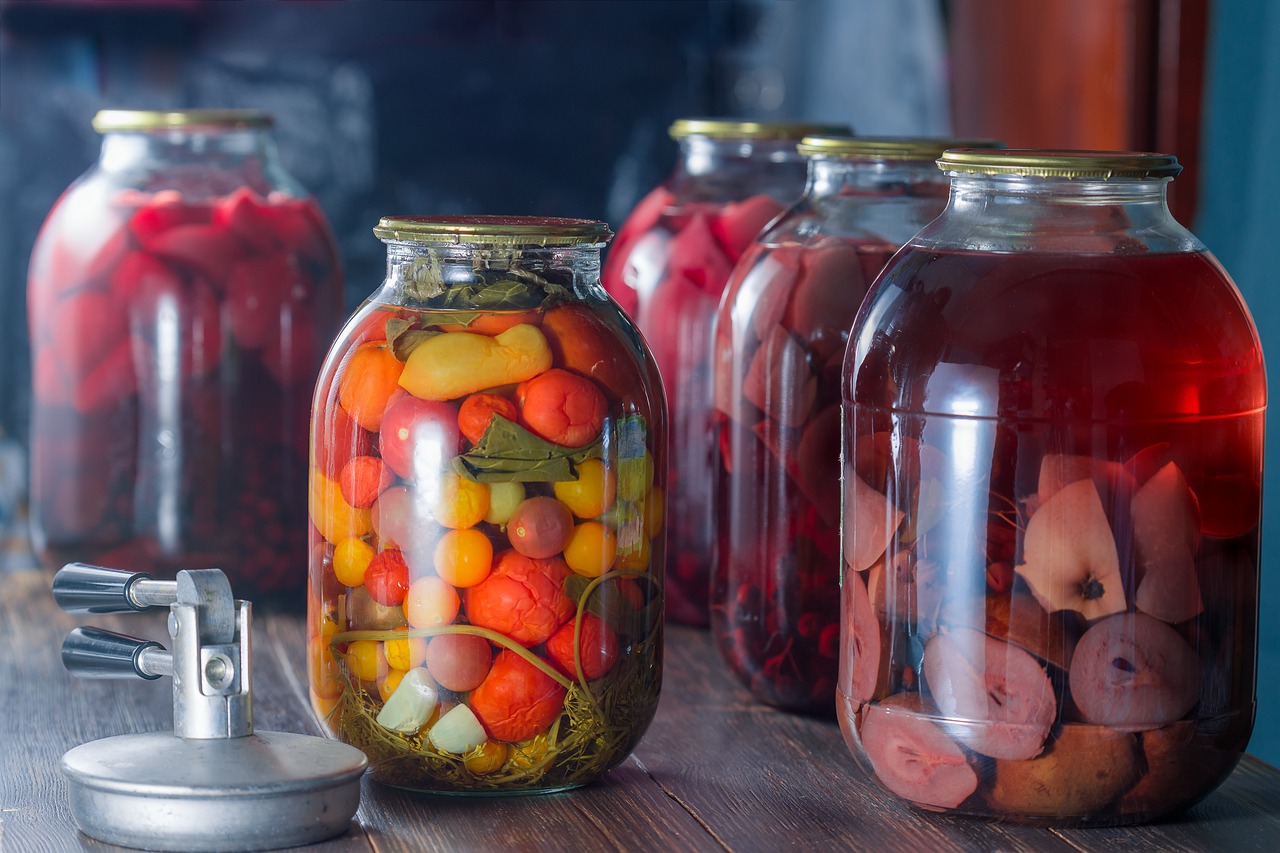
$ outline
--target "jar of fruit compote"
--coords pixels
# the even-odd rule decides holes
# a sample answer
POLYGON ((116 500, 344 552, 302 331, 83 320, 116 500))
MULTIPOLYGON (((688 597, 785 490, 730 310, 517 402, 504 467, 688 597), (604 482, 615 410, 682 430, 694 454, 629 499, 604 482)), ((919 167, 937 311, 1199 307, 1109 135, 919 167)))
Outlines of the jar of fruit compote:
POLYGON ((604 287, 632 316, 650 344, 661 369, 671 409, 672 447, 667 617, 682 624, 707 625, 711 559, 715 541, 713 508, 714 458, 710 369, 712 321, 730 272, 757 233, 801 194, 805 181, 805 159, 794 149, 800 138, 811 134, 848 132, 841 126, 722 120, 681 119, 672 124, 669 134, 680 143, 681 157, 671 176, 642 200, 628 217, 608 255, 603 277, 604 287))
POLYGON ((1173 156, 1131 153, 961 150, 946 152, 938 162, 953 180, 948 208, 890 261, 860 311, 844 365, 843 615, 838 711, 854 756, 889 790, 921 808, 1030 823, 1115 824, 1152 820, 1194 804, 1227 777, 1246 747, 1254 719, 1265 375, 1257 331, 1237 289, 1203 244, 1170 217, 1164 191, 1180 168, 1173 156))
POLYGON ((176 112, 103 111, 93 121, 103 138, 100 159, 54 205, 35 243, 29 268, 28 303, 33 370, 31 529, 38 556, 50 568, 74 561, 165 571, 215 565, 227 571, 238 593, 258 598, 304 589, 308 411, 324 347, 342 320, 342 286, 335 244, 318 205, 280 166, 265 112, 200 110, 176 112))
POLYGON ((936 166, 937 157, 961 140, 818 136, 805 138, 797 150, 810 161, 804 196, 754 240, 732 274, 716 318, 714 347, 717 447, 717 546, 711 597, 712 626, 725 661, 759 700, 788 709, 833 713, 839 644, 840 374, 850 327, 872 281, 895 251, 944 209, 949 182, 936 166))
POLYGON ((330 732, 367 752, 375 780, 399 787, 449 793, 544 792, 576 787, 600 776, 629 755, 654 715, 661 681, 663 532, 666 459, 666 407, 656 366, 635 328, 599 286, 599 250, 611 234, 602 222, 525 217, 383 218, 375 232, 388 246, 387 278, 342 330, 322 370, 314 402, 310 501, 312 549, 308 643, 312 704, 330 732))

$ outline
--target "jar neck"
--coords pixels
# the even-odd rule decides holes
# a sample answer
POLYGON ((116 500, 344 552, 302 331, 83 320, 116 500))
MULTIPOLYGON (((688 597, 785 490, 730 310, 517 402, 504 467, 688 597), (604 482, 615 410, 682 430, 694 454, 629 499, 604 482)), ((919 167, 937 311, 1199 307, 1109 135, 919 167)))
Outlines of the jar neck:
POLYGON ((604 298, 600 283, 601 244, 548 247, 533 245, 498 246, 461 243, 428 243, 387 240, 386 278, 376 300, 390 305, 445 310, 528 310, 539 307, 549 296, 561 301, 578 301, 593 297, 604 298))
POLYGON ((943 216, 914 242, 927 246, 937 242, 948 244, 963 232, 966 247, 981 251, 1060 250, 1079 251, 1081 246, 1095 247, 1097 251, 1179 251, 1204 249, 1201 243, 1173 218, 1167 203, 1167 187, 1171 178, 1137 179, 1133 178, 1097 179, 953 174, 950 193, 943 216))
POLYGON ((932 161, 811 157, 808 162, 808 175, 804 194, 814 200, 843 195, 896 194, 912 193, 913 188, 924 186, 931 195, 939 194, 948 182, 932 161))
POLYGON ((793 201, 804 185, 806 166, 805 158, 796 151, 797 140, 736 138, 722 139, 693 135, 680 140, 682 156, 670 181, 670 188, 677 197, 693 200, 730 201, 760 194, 769 195, 784 203, 793 201))
POLYGON ((193 127, 104 133, 98 163, 100 171, 121 181, 145 189, 147 184, 177 183, 176 188, 194 195, 215 195, 247 185, 264 194, 276 189, 300 197, 307 194, 281 167, 273 138, 266 130, 257 128, 217 128, 193 127))

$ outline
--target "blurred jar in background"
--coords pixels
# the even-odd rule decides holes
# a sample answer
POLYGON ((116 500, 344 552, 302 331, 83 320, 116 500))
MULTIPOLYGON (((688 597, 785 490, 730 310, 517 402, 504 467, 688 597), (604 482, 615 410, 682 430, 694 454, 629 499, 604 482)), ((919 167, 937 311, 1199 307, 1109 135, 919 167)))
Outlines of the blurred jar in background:
POLYGON ((143 565, 160 572, 200 566, 221 566, 245 597, 302 591, 305 583, 308 419, 311 394, 321 358, 341 318, 341 279, 336 249, 324 217, 313 199, 280 167, 265 112, 238 110, 102 111, 93 120, 103 139, 100 158, 55 204, 36 241, 29 266, 28 305, 33 371, 31 451, 31 529, 38 557, 51 568, 75 559, 118 567, 143 565))
POLYGON ((622 227, 607 259, 602 278, 605 288, 633 318, 650 345, 662 374, 670 409, 672 463, 670 476, 667 587, 667 617, 678 623, 708 625, 708 596, 714 536, 713 493, 714 461, 710 366, 712 321, 730 272, 758 232, 802 193, 805 179, 805 160, 794 148, 804 135, 849 132, 844 126, 717 120, 680 119, 671 125, 670 134, 681 145, 681 158, 670 177, 639 203, 622 227))
POLYGON ((809 160, 808 183, 802 198, 756 240, 732 274, 716 320, 714 394, 719 451, 716 456, 717 544, 711 603, 712 625, 725 661, 760 701, 795 710, 833 712, 839 644, 840 450, 840 371, 853 319, 874 278, 900 246, 944 209, 950 184, 934 162, 948 147, 993 145, 969 140, 813 136, 804 139, 797 150, 809 160))

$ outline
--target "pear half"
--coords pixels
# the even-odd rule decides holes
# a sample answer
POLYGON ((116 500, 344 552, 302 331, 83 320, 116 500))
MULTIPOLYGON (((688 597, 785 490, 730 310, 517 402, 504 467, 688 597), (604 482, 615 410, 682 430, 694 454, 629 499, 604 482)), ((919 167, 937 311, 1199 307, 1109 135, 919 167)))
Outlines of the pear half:
POLYGON ((1096 486, 1092 479, 1082 479, 1064 485, 1041 504, 1028 520, 1023 543, 1023 563, 1015 567, 1045 611, 1075 610, 1091 621, 1124 610, 1126 605, 1116 544, 1096 486))

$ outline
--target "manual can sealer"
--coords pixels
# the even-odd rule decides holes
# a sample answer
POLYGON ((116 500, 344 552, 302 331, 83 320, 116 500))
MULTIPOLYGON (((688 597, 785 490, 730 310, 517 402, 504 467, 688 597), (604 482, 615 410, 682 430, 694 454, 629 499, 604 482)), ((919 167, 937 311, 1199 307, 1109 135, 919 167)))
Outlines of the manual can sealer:
POLYGON ((219 569, 180 570, 174 581, 153 580, 149 575, 72 563, 63 567, 54 578, 53 593, 61 609, 73 613, 131 612, 167 606, 172 652, 157 643, 90 627, 75 628, 63 642, 62 659, 67 671, 85 678, 173 677, 174 731, 119 735, 83 744, 64 753, 60 767, 69 784, 71 809, 79 828, 87 835, 113 844, 152 850, 205 851, 249 851, 296 846, 344 833, 359 804, 360 778, 368 762, 362 751, 337 741, 294 733, 254 732, 252 720, 251 659, 251 602, 234 600, 226 575, 219 569))

